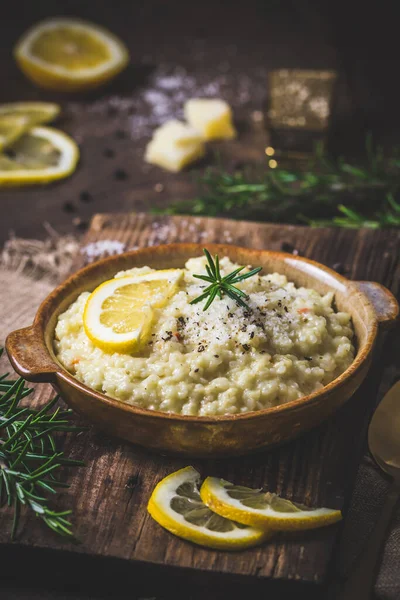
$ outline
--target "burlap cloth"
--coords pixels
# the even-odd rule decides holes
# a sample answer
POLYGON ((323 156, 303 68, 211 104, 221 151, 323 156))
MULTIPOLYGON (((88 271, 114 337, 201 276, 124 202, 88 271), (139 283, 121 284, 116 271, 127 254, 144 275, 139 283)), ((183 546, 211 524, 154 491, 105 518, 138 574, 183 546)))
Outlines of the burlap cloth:
MULTIPOLYGON (((38 306, 58 281, 64 277, 71 268, 73 258, 79 247, 77 239, 70 237, 60 238, 52 234, 44 243, 31 240, 9 240, 0 256, 0 345, 3 345, 8 331, 31 324, 38 306)), ((343 530, 341 544, 331 565, 337 579, 345 579, 363 548, 383 506, 389 483, 366 452, 365 456, 359 467, 351 502, 343 530)), ((398 509, 390 526, 375 587, 375 597, 380 600, 400 600, 400 512, 398 509)), ((393 350, 400 356, 400 339, 393 350)), ((340 592, 335 592, 335 600, 340 600, 340 592)), ((326 594, 332 599, 333 588, 326 594)), ((394 375, 394 380, 400 376, 400 372, 394 375)))
POLYGON ((49 228, 48 233, 50 234, 45 241, 12 238, 6 243, 0 254, 0 345, 4 345, 7 334, 14 329, 31 324, 37 308, 58 281, 62 280, 67 275, 71 268, 73 259, 78 251, 79 245, 78 240, 72 236, 60 237, 56 232, 49 228))

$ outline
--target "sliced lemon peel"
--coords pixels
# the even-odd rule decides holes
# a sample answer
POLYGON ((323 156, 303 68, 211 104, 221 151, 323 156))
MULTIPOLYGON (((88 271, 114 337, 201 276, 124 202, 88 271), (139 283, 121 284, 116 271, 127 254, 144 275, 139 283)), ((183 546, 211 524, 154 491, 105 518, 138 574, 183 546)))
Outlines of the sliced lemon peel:
POLYGON ((201 486, 200 495, 203 501, 211 510, 224 517, 245 524, 262 529, 287 530, 302 530, 318 528, 338 522, 342 518, 341 511, 332 509, 324 508, 309 509, 280 498, 274 494, 266 494, 260 490, 235 486, 224 480, 213 477, 207 477, 201 486), (279 506, 281 510, 273 510, 273 500, 279 506), (256 508, 248 504, 256 505, 261 502, 262 508, 256 508), (240 497, 233 498, 231 494, 235 495, 240 497))
POLYGON ((30 125, 37 125, 53 121, 59 114, 61 109, 58 104, 47 102, 17 102, 13 103, 0 104, 0 117, 19 116, 23 116, 29 121, 30 125))
MULTIPOLYGON (((148 512, 157 523, 175 535, 181 538, 199 545, 221 550, 241 550, 258 545, 271 537, 271 532, 262 531, 254 528, 241 526, 229 520, 221 519, 214 515, 201 503, 200 496, 196 497, 200 480, 200 474, 192 467, 186 467, 166 477, 155 487, 148 504, 148 512), (192 519, 192 522, 187 520, 184 515, 173 509, 174 498, 179 507, 179 496, 176 492, 185 485, 189 488, 186 502, 192 501, 193 509, 187 513, 187 517, 192 519), (196 519, 205 525, 195 525, 196 519), (218 532, 218 528, 227 530, 218 532)), ((185 496, 180 496, 183 500, 181 504, 185 505, 185 496)))
POLYGON ((0 151, 14 143, 18 139, 33 126, 49 122, 56 118, 60 111, 60 107, 56 104, 43 102, 19 102, 15 103, 0 104, 0 151))
POLYGON ((22 71, 34 82, 44 88, 71 92, 93 89, 103 84, 119 73, 129 63, 129 53, 124 43, 116 36, 106 29, 93 23, 79 19, 63 18, 55 18, 45 20, 29 29, 18 42, 14 51, 14 56, 22 71))
POLYGON ((179 283, 183 276, 183 269, 168 269, 155 271, 140 275, 131 275, 115 278, 102 283, 92 292, 87 301, 84 309, 83 320, 85 332, 94 344, 107 352, 132 352, 142 346, 147 340, 149 336, 154 317, 154 309, 161 308, 176 293, 179 283))
POLYGON ((75 170, 79 157, 79 150, 75 142, 67 135, 62 132, 50 127, 34 127, 13 144, 10 148, 10 153, 0 155, 0 186, 19 186, 37 184, 46 184, 59 179, 65 178, 75 170), (38 146, 38 153, 36 158, 32 150, 36 142, 38 146), (58 154, 58 162, 53 165, 54 159, 58 154), (27 151, 24 157, 24 146, 27 151))

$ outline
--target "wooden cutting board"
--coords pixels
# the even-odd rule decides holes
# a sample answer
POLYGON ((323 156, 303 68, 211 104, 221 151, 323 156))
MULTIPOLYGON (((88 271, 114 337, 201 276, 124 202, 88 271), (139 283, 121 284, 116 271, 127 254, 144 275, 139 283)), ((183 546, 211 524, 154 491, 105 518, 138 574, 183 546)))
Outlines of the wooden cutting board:
MULTIPOLYGON (((201 548, 180 540, 162 529, 146 513, 146 504, 154 486, 164 476, 188 464, 187 460, 158 455, 108 437, 92 429, 77 436, 66 436, 61 443, 73 457, 83 459, 87 466, 69 473, 71 487, 59 500, 58 506, 73 507, 76 533, 83 543, 74 546, 58 538, 31 516, 24 517, 18 541, 9 545, 10 515, 6 510, 0 516, 0 547, 10 550, 31 547, 64 550, 75 553, 121 559, 147 567, 156 575, 159 568, 196 570, 202 579, 218 573, 234 580, 237 576, 319 582, 324 581, 340 526, 276 538, 262 547, 239 553, 218 552, 201 548)), ((251 247, 290 251, 315 259, 345 273, 350 279, 379 281, 398 294, 400 277, 400 232, 395 230, 378 231, 368 230, 320 229, 190 217, 158 217, 145 214, 95 215, 76 261, 76 268, 112 251, 179 241, 234 243, 251 247)), ((262 486, 297 501, 318 505, 345 508, 362 451, 369 414, 390 378, 393 353, 383 347, 376 358, 367 380, 355 397, 326 424, 288 445, 265 453, 239 459, 191 462, 204 475, 218 475, 241 485, 262 486)), ((48 385, 37 386, 35 402, 41 402, 53 394, 48 385)))

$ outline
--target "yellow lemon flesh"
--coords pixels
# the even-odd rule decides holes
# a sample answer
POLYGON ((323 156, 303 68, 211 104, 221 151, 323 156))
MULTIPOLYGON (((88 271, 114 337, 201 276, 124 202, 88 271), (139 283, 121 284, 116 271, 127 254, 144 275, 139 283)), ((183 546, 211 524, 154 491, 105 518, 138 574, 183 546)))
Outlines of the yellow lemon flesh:
POLYGON ((33 126, 52 121, 60 113, 60 108, 57 104, 41 102, 19 102, 19 103, 0 104, 0 151, 10 145, 18 139, 33 126))
POLYGON ((122 70, 129 63, 129 53, 124 43, 106 29, 95 24, 83 20, 66 18, 55 18, 41 22, 25 33, 18 43, 14 51, 15 57, 22 71, 34 82, 40 86, 49 89, 74 92, 96 88, 109 80, 122 70))
POLYGON ((223 550, 241 550, 258 545, 270 537, 271 533, 243 525, 217 515, 202 502, 199 492, 200 474, 192 467, 186 467, 164 478, 155 488, 148 503, 148 511, 156 522, 175 535, 186 540, 205 547, 223 550))
POLYGON ((85 332, 95 345, 107 352, 132 352, 138 349, 148 338, 154 318, 154 310, 165 305, 178 289, 179 282, 183 276, 183 271, 179 269, 157 270, 146 274, 121 277, 106 281, 96 288, 89 297, 85 306, 83 318, 85 332))
POLYGON ((0 155, 0 186, 18 186, 34 184, 45 184, 55 180, 63 178, 69 175, 74 171, 79 158, 79 151, 75 142, 67 135, 55 129, 47 127, 35 127, 21 137, 7 148, 0 155))
POLYGON ((3 119, 15 117, 22 117, 26 119, 30 126, 37 125, 50 122, 58 116, 60 112, 60 106, 56 104, 47 102, 18 102, 14 103, 0 104, 0 119, 3 119))
POLYGON ((236 486, 222 479, 207 477, 201 487, 200 494, 203 502, 212 510, 223 517, 236 520, 238 522, 262 529, 269 530, 304 530, 317 528, 335 523, 343 518, 340 511, 326 508, 310 508, 284 499, 274 494, 257 489, 248 488, 243 486, 236 486))
POLYGON ((28 120, 22 116, 12 116, 8 117, 0 115, 0 152, 15 141, 22 136, 25 131, 28 124, 28 120))

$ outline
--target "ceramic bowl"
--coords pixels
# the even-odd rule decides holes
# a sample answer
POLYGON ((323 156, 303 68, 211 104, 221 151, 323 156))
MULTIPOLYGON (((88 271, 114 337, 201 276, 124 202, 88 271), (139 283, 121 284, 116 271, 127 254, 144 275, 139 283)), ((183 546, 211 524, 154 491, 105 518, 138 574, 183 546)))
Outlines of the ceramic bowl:
POLYGON ((213 457, 245 454, 288 441, 318 425, 326 419, 352 396, 367 374, 371 361, 378 330, 396 320, 400 308, 392 294, 378 283, 350 281, 319 263, 286 253, 247 249, 228 245, 206 245, 210 252, 228 256, 233 262, 263 267, 263 273, 279 272, 284 274, 297 285, 312 288, 323 294, 333 290, 336 307, 351 314, 356 337, 356 358, 343 374, 319 391, 282 405, 244 414, 209 417, 184 416, 145 409, 129 405, 93 390, 81 383, 62 367, 55 357, 53 346, 54 332, 58 316, 84 291, 91 291, 102 282, 113 277, 116 272, 144 265, 158 269, 184 266, 186 259, 202 255, 202 244, 172 244, 139 250, 101 260, 76 272, 50 294, 41 305, 32 326, 12 332, 7 338, 6 348, 14 369, 29 381, 51 383, 67 404, 102 430, 131 442, 162 452, 201 457, 213 457))

